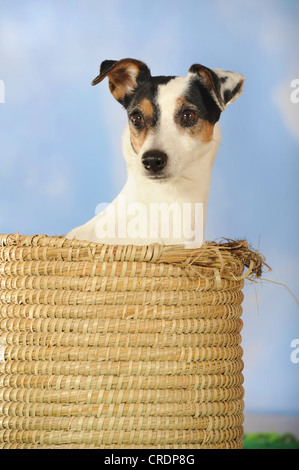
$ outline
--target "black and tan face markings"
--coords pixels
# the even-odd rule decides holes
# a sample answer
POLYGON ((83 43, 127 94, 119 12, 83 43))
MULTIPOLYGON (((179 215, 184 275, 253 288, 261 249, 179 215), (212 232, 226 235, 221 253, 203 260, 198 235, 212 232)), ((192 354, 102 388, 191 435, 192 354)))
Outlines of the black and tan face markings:
MULTIPOLYGON (((204 144, 212 141, 214 126, 219 119, 221 112, 208 91, 203 87, 198 79, 191 79, 188 85, 186 82, 186 91, 183 96, 173 98, 176 102, 175 110, 173 118, 179 133, 188 135, 195 139, 200 139, 204 144)), ((132 148, 138 155, 149 133, 157 130, 159 125, 161 112, 157 100, 158 86, 166 84, 172 79, 177 77, 152 77, 145 86, 141 86, 132 97, 127 107, 129 122, 132 148)))
POLYGON ((214 126, 220 117, 221 111, 220 109, 212 97, 210 90, 203 86, 196 76, 195 78, 191 79, 184 94, 184 96, 177 99, 177 108, 175 116, 176 121, 181 132, 186 132, 194 138, 200 138, 203 143, 207 143, 211 141, 213 137, 214 126))
POLYGON ((128 115, 132 149, 138 154, 150 131, 155 131, 158 125, 160 112, 157 102, 158 85, 165 84, 176 77, 170 76, 159 76, 157 77, 152 77, 145 83, 139 86, 134 94, 129 95, 126 100, 126 107, 128 115))
POLYGON ((179 97, 181 98, 177 98, 177 103, 174 120, 178 128, 179 132, 183 134, 185 133, 189 134, 192 138, 200 138, 204 144, 212 141, 214 125, 208 121, 202 118, 200 111, 196 105, 184 97, 179 97))
POLYGON ((134 150, 138 155, 148 134, 155 126, 157 121, 157 115, 154 103, 148 98, 143 98, 140 102, 133 107, 129 114, 129 119, 131 142, 132 146, 134 150))

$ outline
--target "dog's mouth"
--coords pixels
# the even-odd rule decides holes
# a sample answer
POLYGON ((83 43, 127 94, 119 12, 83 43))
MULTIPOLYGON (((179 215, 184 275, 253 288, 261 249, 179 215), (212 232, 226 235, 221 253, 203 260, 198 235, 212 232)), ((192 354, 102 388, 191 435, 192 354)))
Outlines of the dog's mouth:
POLYGON ((156 174, 148 175, 147 173, 146 177, 151 180, 156 181, 164 181, 169 180, 170 176, 168 176, 164 174, 159 174, 161 175, 156 174))

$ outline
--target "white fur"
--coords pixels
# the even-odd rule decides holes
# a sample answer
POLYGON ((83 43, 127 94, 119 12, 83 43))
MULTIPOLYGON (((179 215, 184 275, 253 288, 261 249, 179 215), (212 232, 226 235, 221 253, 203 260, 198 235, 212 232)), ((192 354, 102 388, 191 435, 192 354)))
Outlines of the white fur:
MULTIPOLYGON (((85 224, 72 230, 66 237, 109 244, 133 244, 142 245, 154 243, 169 244, 181 244, 190 242, 190 238, 186 237, 182 232, 182 237, 173 237, 171 227, 169 236, 164 237, 162 232, 156 237, 148 236, 135 238, 127 235, 123 237, 100 237, 98 228, 100 226, 115 223, 116 229, 120 219, 124 224, 129 225, 129 215, 124 213, 122 204, 125 200, 129 207, 139 207, 142 203, 145 213, 144 224, 154 223, 149 216, 152 203, 164 203, 171 204, 175 201, 181 207, 186 203, 203 203, 203 220, 200 229, 204 229, 205 218, 213 163, 215 158, 220 140, 220 131, 217 123, 214 128, 213 139, 208 143, 203 143, 199 137, 194 138, 187 133, 180 133, 174 120, 174 114, 177 98, 182 96, 190 78, 186 77, 177 77, 166 84, 160 85, 157 98, 161 112, 160 124, 157 131, 149 133, 138 155, 134 151, 131 147, 129 125, 125 130, 123 136, 123 153, 126 161, 128 174, 126 183, 121 192, 108 208, 85 224), (166 171, 167 179, 162 181, 149 179, 141 162, 141 157, 144 152, 153 149, 165 152, 168 156, 166 171), (112 222, 111 217, 115 218, 112 222)), ((200 245, 203 240, 195 245, 200 245)))

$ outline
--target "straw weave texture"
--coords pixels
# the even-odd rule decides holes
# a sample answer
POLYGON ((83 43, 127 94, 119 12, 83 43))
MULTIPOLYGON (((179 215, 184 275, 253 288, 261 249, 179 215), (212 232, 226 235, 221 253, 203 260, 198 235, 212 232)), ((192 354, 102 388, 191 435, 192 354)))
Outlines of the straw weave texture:
POLYGON ((261 256, 248 248, 246 242, 209 243, 196 250, 167 246, 112 246, 68 240, 62 237, 0 235, 0 448, 242 448, 243 390, 241 335, 242 291, 245 276, 260 276, 263 263, 261 256))

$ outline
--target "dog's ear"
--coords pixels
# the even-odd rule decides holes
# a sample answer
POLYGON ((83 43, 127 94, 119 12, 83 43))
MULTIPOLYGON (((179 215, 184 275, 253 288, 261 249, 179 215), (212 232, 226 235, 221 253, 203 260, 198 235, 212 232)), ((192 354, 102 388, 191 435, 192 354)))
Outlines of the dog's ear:
POLYGON ((133 59, 123 59, 119 61, 107 60, 103 62, 100 67, 100 74, 92 81, 92 85, 95 85, 101 82, 104 78, 108 76, 110 90, 116 100, 123 104, 125 97, 134 91, 138 85, 151 76, 149 68, 141 61, 133 59))
POLYGON ((195 64, 190 67, 189 72, 198 76, 202 84, 210 93, 221 111, 224 111, 226 106, 236 100, 240 95, 243 89, 245 78, 241 74, 229 71, 226 71, 218 69, 210 69, 199 64, 195 64))

